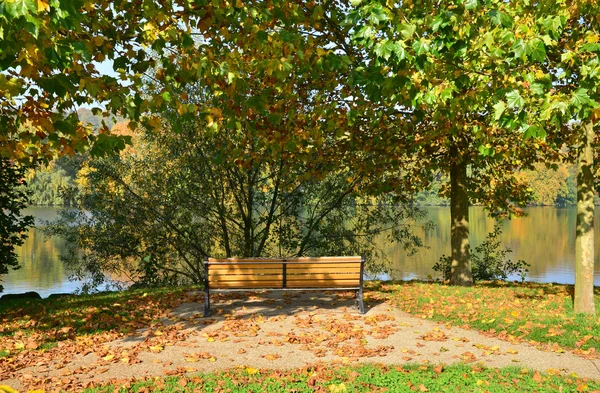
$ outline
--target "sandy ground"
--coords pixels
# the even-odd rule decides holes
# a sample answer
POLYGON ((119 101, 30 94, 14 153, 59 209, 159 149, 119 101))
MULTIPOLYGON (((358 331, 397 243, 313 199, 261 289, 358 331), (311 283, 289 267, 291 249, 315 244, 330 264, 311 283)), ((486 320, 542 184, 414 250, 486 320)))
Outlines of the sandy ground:
POLYGON ((364 316, 357 312, 353 294, 311 292, 303 293, 241 293, 215 297, 212 316, 203 318, 203 303, 186 303, 174 310, 171 317, 126 339, 108 343, 99 351, 76 355, 68 362, 60 361, 24 369, 0 382, 21 389, 51 386, 69 391, 76 390, 91 383, 107 383, 119 380, 186 373, 205 372, 244 367, 279 369, 297 368, 320 362, 348 364, 358 362, 368 362, 388 364, 418 363, 443 364, 466 362, 492 367, 515 366, 543 371, 561 372, 600 380, 600 361, 587 359, 570 353, 557 353, 541 351, 526 343, 512 343, 489 337, 474 331, 444 325, 409 315, 386 303, 370 303, 364 316))

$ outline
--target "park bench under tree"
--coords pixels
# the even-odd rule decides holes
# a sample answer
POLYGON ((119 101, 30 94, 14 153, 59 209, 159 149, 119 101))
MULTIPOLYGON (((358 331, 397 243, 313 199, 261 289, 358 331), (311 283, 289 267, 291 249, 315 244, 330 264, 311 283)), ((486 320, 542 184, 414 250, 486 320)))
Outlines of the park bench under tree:
POLYGON ((211 258, 206 258, 204 262, 205 274, 205 316, 210 315, 210 292, 240 291, 259 290, 301 291, 316 290, 356 290, 356 297, 360 314, 364 313, 363 295, 363 276, 365 259, 360 256, 349 256, 347 257, 310 257, 266 259, 262 258, 229 258, 225 259, 211 258))

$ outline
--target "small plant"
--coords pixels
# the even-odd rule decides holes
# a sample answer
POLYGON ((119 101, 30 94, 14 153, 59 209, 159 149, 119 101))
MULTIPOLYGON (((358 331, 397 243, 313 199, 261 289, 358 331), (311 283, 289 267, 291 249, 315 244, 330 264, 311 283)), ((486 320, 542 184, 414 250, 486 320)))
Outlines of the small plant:
MULTIPOLYGON (((473 278, 475 281, 488 280, 506 280, 510 274, 518 274, 522 282, 524 281, 528 271, 529 264, 523 260, 513 261, 507 258, 507 254, 511 253, 513 249, 507 248, 502 248, 499 238, 502 232, 500 225, 496 223, 492 232, 488 233, 485 240, 475 248, 475 252, 472 256, 472 268, 473 278)), ((451 270, 451 262, 452 260, 450 256, 442 255, 439 260, 433 267, 434 271, 441 272, 444 280, 450 279, 451 270)))

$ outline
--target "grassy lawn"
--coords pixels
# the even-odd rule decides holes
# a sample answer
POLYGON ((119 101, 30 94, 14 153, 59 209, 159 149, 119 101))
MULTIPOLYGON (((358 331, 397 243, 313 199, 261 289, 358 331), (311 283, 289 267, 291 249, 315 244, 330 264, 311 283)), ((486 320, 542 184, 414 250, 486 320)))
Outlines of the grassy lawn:
POLYGON ((186 294, 191 288, 160 288, 160 289, 114 292, 91 295, 61 297, 52 299, 32 300, 16 300, 0 302, 0 358, 13 355, 26 350, 41 350, 55 347, 57 342, 92 335, 100 339, 104 336, 108 340, 130 333, 141 327, 147 327, 150 323, 168 315, 169 310, 185 301, 191 301, 186 294))
POLYGON ((563 377, 538 373, 516 368, 490 369, 467 365, 439 366, 422 366, 414 365, 399 367, 387 367, 376 365, 367 365, 352 367, 340 367, 324 366, 291 371, 263 371, 251 368, 213 374, 203 374, 193 377, 174 377, 160 378, 119 386, 112 385, 86 389, 86 393, 133 392, 232 392, 289 392, 302 393, 327 392, 331 393, 354 392, 506 392, 514 391, 525 392, 591 391, 600 389, 600 383, 571 377, 563 377))
MULTIPOLYGON (((565 348, 574 349, 579 353, 592 356, 600 350, 600 325, 597 317, 574 314, 572 302, 573 286, 529 283, 520 284, 506 283, 480 284, 469 288, 453 287, 439 283, 403 282, 372 282, 367 284, 369 289, 368 296, 374 300, 386 299, 405 311, 420 317, 487 332, 504 339, 518 341, 522 340, 543 344, 548 349, 560 352, 565 348)), ((596 308, 600 305, 599 289, 596 287, 596 308)))

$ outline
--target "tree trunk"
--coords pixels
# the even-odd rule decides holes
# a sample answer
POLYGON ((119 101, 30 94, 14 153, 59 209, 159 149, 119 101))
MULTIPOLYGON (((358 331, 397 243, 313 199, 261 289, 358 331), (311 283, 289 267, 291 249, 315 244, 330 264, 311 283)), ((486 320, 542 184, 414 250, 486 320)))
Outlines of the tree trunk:
POLYGON ((594 295, 594 230, 593 226, 594 218, 594 188, 593 165, 593 153, 592 144, 594 140, 593 122, 589 122, 583 125, 584 137, 578 151, 577 180, 577 210, 576 233, 575 285, 574 300, 574 309, 575 313, 595 314, 594 295))
POLYGON ((468 222, 469 216, 469 200, 467 192, 467 166, 465 162, 461 160, 457 149, 453 148, 451 151, 452 160, 450 169, 451 187, 450 205, 451 209, 451 240, 452 256, 450 281, 450 285, 469 286, 473 284, 471 265, 468 222))

